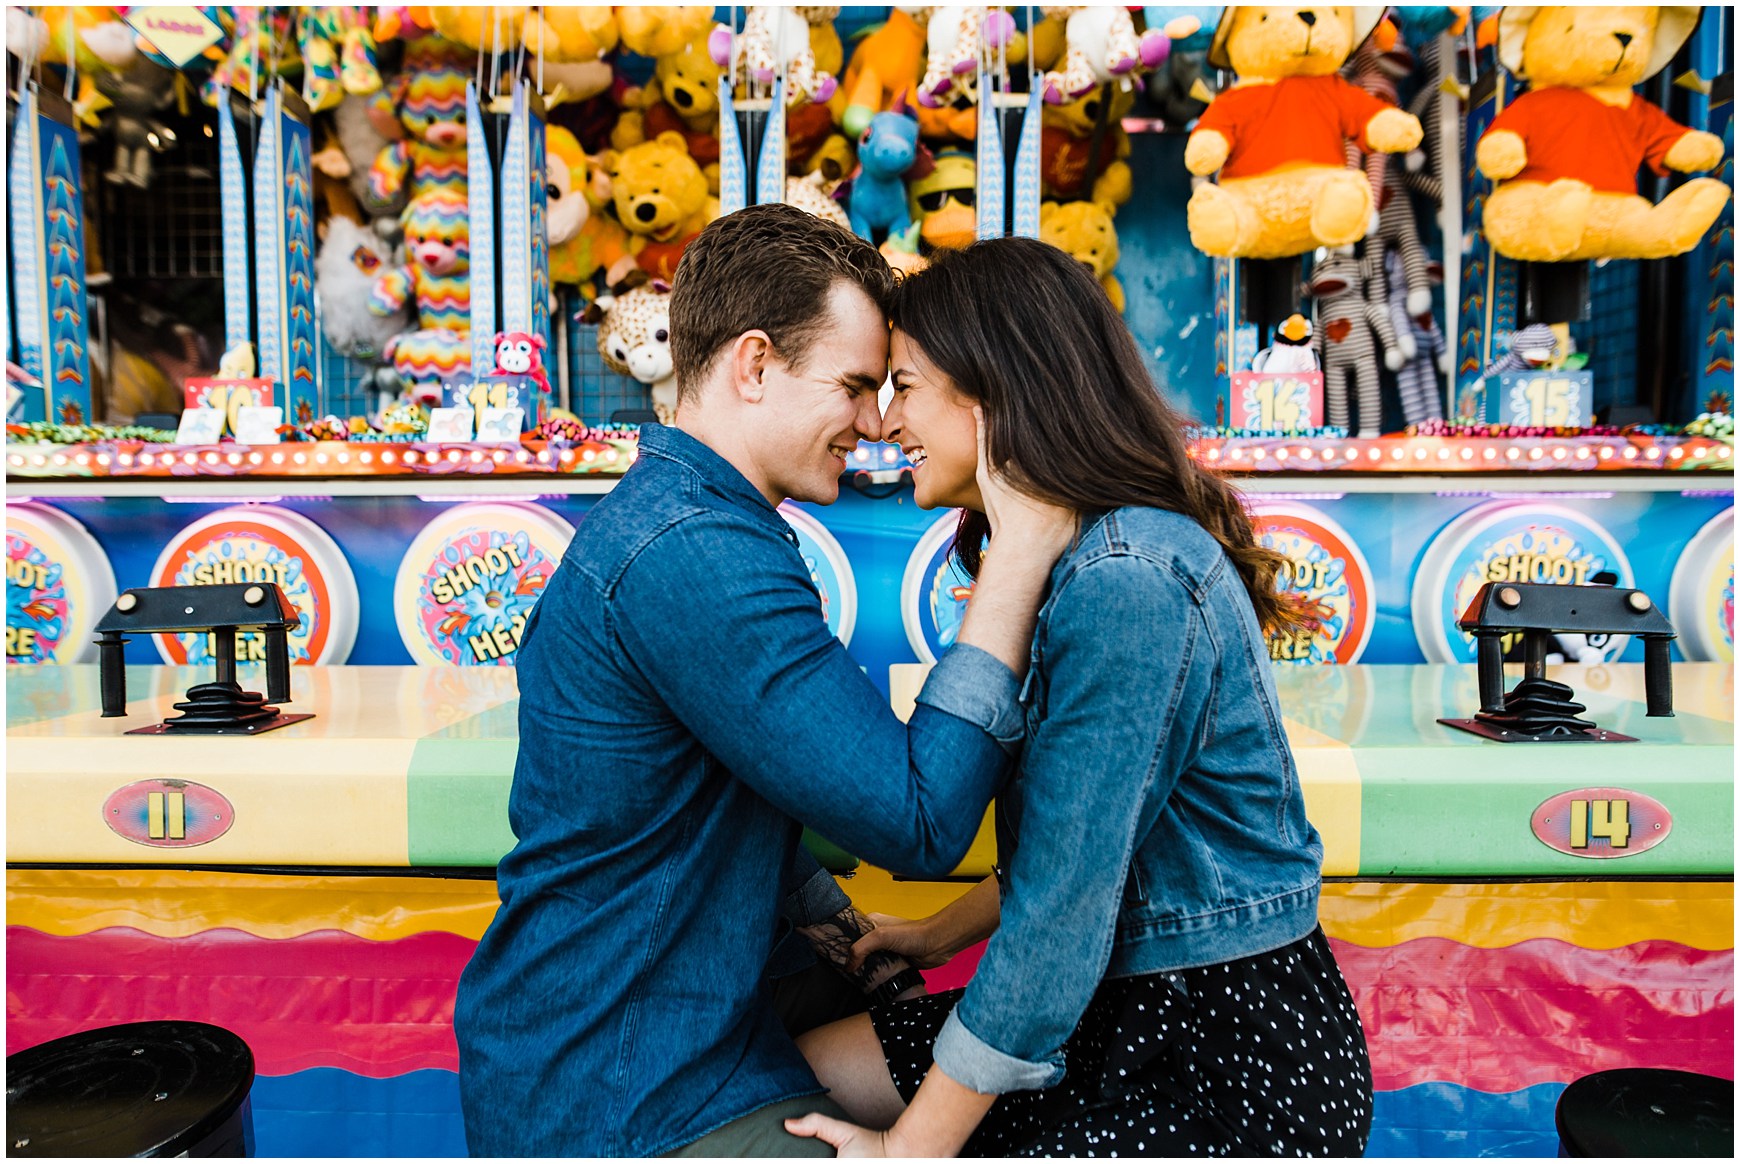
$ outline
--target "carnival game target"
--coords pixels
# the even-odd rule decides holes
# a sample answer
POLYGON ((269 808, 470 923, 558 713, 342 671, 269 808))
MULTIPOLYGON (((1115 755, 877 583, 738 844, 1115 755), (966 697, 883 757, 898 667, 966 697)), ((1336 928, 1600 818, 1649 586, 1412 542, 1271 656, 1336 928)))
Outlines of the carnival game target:
POLYGON ((1734 512, 1731 507, 1705 525, 1682 552, 1673 573, 1669 595, 1669 610, 1683 656, 1690 661, 1734 662, 1734 512))
POLYGON ((823 616, 829 629, 845 646, 850 644, 856 621, 857 601, 855 577, 843 549, 829 531, 811 516, 788 502, 779 506, 779 512, 796 534, 807 572, 820 597, 823 616))
MULTIPOLYGON (((1414 579, 1411 606, 1416 637, 1427 662, 1449 664, 1476 662, 1475 640, 1457 627, 1457 621, 1483 585, 1493 581, 1554 584, 1593 584, 1597 574, 1612 573, 1621 588, 1634 586, 1632 568, 1618 541, 1603 526, 1584 515, 1563 506, 1546 503, 1506 501, 1478 506, 1450 522, 1426 548, 1414 579)), ((1573 663, 1611 662, 1620 658, 1631 636, 1558 636, 1556 646, 1548 648, 1573 663)))
POLYGON ((414 663, 435 665, 489 666, 513 664, 528 619, 574 536, 574 526, 544 507, 522 502, 480 502, 452 507, 430 521, 416 537, 401 563, 394 588, 394 611, 399 633, 414 663))
POLYGON ((1272 660, 1306 664, 1357 662, 1371 637, 1374 623, 1374 581, 1363 553, 1347 532, 1318 508, 1296 503, 1277 502, 1252 506, 1253 525, 1259 543, 1281 554, 1285 561, 1275 581, 1280 593, 1300 596, 1321 621, 1315 630, 1269 636, 1268 645, 1272 660))
MULTIPOLYGON (((351 566, 334 540, 312 520, 293 511, 269 506, 239 506, 207 514, 180 531, 163 550, 151 572, 152 587, 262 582, 276 583, 298 612, 300 624, 287 635, 292 664, 344 664, 354 644, 359 622, 360 599, 351 566)), ((202 665, 214 662, 210 635, 202 633, 153 635, 160 656, 168 663, 202 665)), ((237 662, 265 662, 265 636, 245 631, 236 636, 237 662)))
POLYGON ((931 525, 912 552, 904 570, 901 591, 902 620, 909 644, 920 660, 933 664, 957 639, 974 583, 951 553, 960 510, 951 510, 931 525))
POLYGON ((56 509, 29 503, 9 503, 6 508, 5 540, 7 579, 6 660, 8 664, 79 663, 94 657, 93 629, 97 619, 111 607, 118 592, 108 556, 80 522, 56 509))

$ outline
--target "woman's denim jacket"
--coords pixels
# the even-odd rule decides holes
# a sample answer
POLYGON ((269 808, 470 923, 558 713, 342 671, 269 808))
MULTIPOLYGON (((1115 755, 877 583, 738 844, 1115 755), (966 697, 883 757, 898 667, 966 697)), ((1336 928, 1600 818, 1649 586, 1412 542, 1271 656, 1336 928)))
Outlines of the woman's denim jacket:
POLYGON ((1322 852, 1321 838, 1306 818, 1297 771, 1283 728, 1267 647, 1240 575, 1217 541, 1190 518, 1159 509, 1125 508, 1098 518, 1057 566, 1039 618, 1023 695, 1028 730, 1020 769, 1000 795, 1000 811, 1019 845, 1003 853, 1001 922, 969 987, 939 1036, 934 1059, 952 1078, 984 1094, 1050 1086, 1064 1075, 1062 1048, 1103 979, 1217 964, 1279 948, 1310 934, 1316 926, 1322 852))

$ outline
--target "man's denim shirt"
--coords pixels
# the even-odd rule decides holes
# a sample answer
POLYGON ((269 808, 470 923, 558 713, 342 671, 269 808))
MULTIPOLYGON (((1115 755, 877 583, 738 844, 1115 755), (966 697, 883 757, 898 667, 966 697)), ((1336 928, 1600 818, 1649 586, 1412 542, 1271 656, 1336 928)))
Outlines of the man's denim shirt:
POLYGON ((999 795, 999 814, 1019 843, 999 856, 1005 868, 1000 923, 969 987, 937 1038, 934 1061, 955 1080, 985 1094, 1046 1087, 1064 1077, 1063 1047, 1102 979, 1211 965, 1276 949, 1315 929, 1323 851, 1319 835, 1306 818, 1296 767, 1284 732, 1267 648, 1240 576, 1217 542, 1194 520, 1159 509, 1118 509, 1098 520, 1054 569, 1022 694, 1028 738, 1017 773, 999 795))
POLYGON ((982 650, 957 646, 934 668, 907 726, 828 630, 794 536, 776 510, 726 460, 680 430, 646 426, 639 461, 587 516, 528 624, 518 659, 520 749, 508 809, 518 843, 497 870, 501 906, 461 980, 455 1013, 469 1150, 478 1155, 657 1155, 776 1101, 822 1090, 774 1015, 764 974, 799 854, 800 819, 833 842, 880 866, 919 877, 946 875, 963 856, 1023 734, 1017 687, 1012 671, 982 650))

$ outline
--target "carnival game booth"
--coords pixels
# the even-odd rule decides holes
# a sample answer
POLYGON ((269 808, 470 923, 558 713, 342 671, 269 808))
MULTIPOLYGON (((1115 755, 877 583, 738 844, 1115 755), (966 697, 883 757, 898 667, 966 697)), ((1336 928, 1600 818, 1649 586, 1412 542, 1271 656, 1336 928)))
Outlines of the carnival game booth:
MULTIPOLYGON (((77 1029, 147 1017, 205 1018, 243 1033, 260 1061, 254 1114, 262 1154, 441 1154, 461 1151, 450 1025, 452 982, 491 914, 515 744, 514 657, 525 620, 592 505, 636 459, 638 427, 671 407, 667 289, 682 247, 710 218, 750 202, 788 200, 868 236, 902 269, 978 237, 1035 234, 1094 267, 1168 394, 1197 420, 1191 454, 1234 475, 1283 574, 1324 616, 1319 633, 1270 643, 1313 820, 1329 842, 1324 919, 1365 1021, 1379 1087, 1374 1154, 1550 1154, 1553 1099, 1571 1079, 1611 1066, 1664 1066, 1731 1077, 1733 517, 1731 201, 1731 13, 1645 9, 1628 108, 1672 119, 1601 204, 1641 212, 1660 230, 1557 238, 1542 252, 1511 228, 1534 165, 1558 166, 1598 119, 1598 101, 1537 117, 1540 93, 1579 86, 1528 59, 1535 9, 1350 9, 1311 34, 1341 73, 1273 83, 1332 85, 1357 135, 1252 111, 1293 8, 1266 33, 1255 8, 907 11, 899 8, 74 8, 9 12, 8 281, 9 1051, 77 1029), (1541 648, 1601 724, 1640 743, 1498 745, 1438 724, 1479 708, 1475 643, 1456 623, 1487 582, 1637 588, 1672 620, 1676 717, 1644 718, 1643 642, 1621 633, 1562 633, 1541 648), (204 627, 135 635, 125 646, 132 714, 102 720, 92 628, 128 589, 275 584, 296 611, 288 710, 315 716, 256 739, 138 739, 221 653, 204 627), (1371 210, 1339 221, 1251 219, 1235 200, 1329 190, 1371 210)), ((946 554, 954 516, 916 510, 898 448, 864 443, 835 506, 785 505, 830 627, 898 706, 919 668, 952 643, 972 587, 946 554)), ((860 868, 847 886, 869 909, 928 912, 989 867, 982 842, 951 883, 915 884, 860 868)), ((235 643, 243 683, 264 689, 265 634, 235 643)), ((932 977, 951 985, 970 973, 971 953, 932 977)), ((813 838, 842 874, 854 862, 813 838)))

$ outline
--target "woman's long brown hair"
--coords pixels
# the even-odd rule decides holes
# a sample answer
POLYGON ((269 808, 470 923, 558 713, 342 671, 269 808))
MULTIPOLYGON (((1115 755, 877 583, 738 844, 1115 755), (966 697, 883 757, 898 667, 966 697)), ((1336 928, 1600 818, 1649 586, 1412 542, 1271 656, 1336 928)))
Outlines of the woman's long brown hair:
MULTIPOLYGON (((929 267, 904 279, 896 291, 891 321, 920 347, 925 359, 984 410, 988 457, 1018 488, 1038 498, 1083 512, 1139 505, 1170 510, 1195 520, 1218 541, 1239 572, 1263 630, 1271 633, 1304 630, 1316 621, 1298 605, 1277 594, 1274 581, 1284 558, 1258 543, 1240 496, 1224 479, 1200 466, 1188 455, 1181 418, 1157 391, 1126 326, 1087 267, 1050 245, 1026 238, 1003 238, 937 254, 929 267)), ((976 577, 989 522, 969 509, 957 529, 954 550, 966 572, 976 577)))

